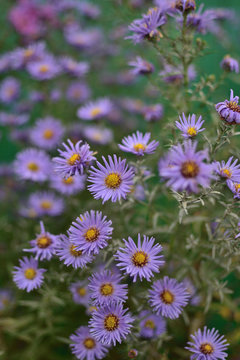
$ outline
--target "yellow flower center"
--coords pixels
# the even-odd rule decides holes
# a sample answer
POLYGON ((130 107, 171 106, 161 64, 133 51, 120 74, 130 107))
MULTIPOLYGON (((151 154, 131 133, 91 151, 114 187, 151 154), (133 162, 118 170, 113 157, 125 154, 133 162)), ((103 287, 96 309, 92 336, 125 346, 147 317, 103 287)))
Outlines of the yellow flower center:
POLYGON ((31 49, 26 49, 24 52, 24 57, 27 58, 33 55, 33 50, 31 49))
POLYGON ((82 297, 84 297, 85 296, 87 292, 85 288, 81 288, 81 287, 77 289, 78 294, 82 297))
POLYGON ((49 71, 49 66, 45 64, 43 65, 41 65, 39 69, 39 70, 41 73, 45 73, 49 71))
POLYGON ((93 242, 97 240, 100 233, 98 229, 96 227, 92 227, 88 229, 84 235, 85 239, 89 242, 93 242))
POLYGON ((152 320, 148 320, 146 321, 144 326, 147 328, 154 329, 155 328, 155 324, 152 320))
POLYGON ((14 89, 11 87, 10 87, 6 89, 6 92, 8 96, 10 96, 14 94, 14 89))
POLYGON ((83 341, 85 342, 83 343, 86 349, 92 349, 96 346, 95 341, 93 338, 87 338, 83 341))
POLYGON ((148 262, 148 255, 143 251, 137 251, 132 257, 132 261, 134 265, 138 267, 142 267, 146 265, 148 262))
POLYGON ((146 146, 144 144, 138 143, 134 145, 134 150, 138 152, 142 151, 140 150, 144 151, 146 148, 146 146))
POLYGON ((114 290, 112 284, 108 283, 104 284, 103 284, 100 289, 101 294, 105 296, 108 296, 112 294, 114 290))
POLYGON ((119 174, 117 173, 110 173, 110 174, 106 176, 105 180, 105 184, 108 188, 113 189, 115 189, 119 187, 122 181, 122 180, 119 174))
POLYGON ((193 161, 187 161, 182 164, 181 171, 182 175, 187 178, 193 178, 197 176, 199 172, 199 166, 193 161))
POLYGON ((25 278, 29 280, 33 280, 35 278, 36 274, 36 270, 32 268, 29 268, 24 271, 25 278))
POLYGON ((93 306, 90 306, 88 309, 89 312, 91 313, 95 311, 97 311, 97 307, 93 306))
POLYGON ((52 138, 54 134, 53 130, 49 129, 46 129, 43 134, 43 137, 46 139, 52 139, 52 138))
POLYGON ((235 184, 235 190, 238 192, 240 189, 240 184, 235 184))
POLYGON ((29 164, 28 162, 27 168, 32 171, 35 172, 39 170, 39 166, 34 162, 30 162, 29 164))
POLYGON ((50 237, 46 236, 41 236, 43 237, 39 237, 37 240, 37 246, 42 249, 44 249, 48 247, 52 244, 52 241, 50 237))
POLYGON ((76 250, 76 246, 72 245, 70 247, 70 252, 72 256, 77 257, 81 256, 82 255, 82 251, 80 250, 76 250))
POLYGON ((196 136, 197 132, 195 127, 189 127, 187 131, 188 135, 192 137, 196 136))
POLYGON ((104 326, 107 331, 113 331, 118 328, 119 324, 119 318, 115 315, 113 314, 111 314, 106 316, 104 322, 104 326))
POLYGON ((46 200, 44 201, 42 201, 41 204, 41 208, 45 210, 48 210, 52 208, 52 203, 50 201, 46 200))
POLYGON ((92 117, 95 117, 99 115, 99 113, 100 115, 102 111, 101 108, 97 107, 95 108, 93 108, 90 113, 92 117))
POLYGON ((227 105, 228 108, 235 112, 240 112, 240 106, 236 103, 238 102, 230 101, 227 105))
POLYGON ((68 177, 67 179, 63 179, 62 182, 67 185, 72 184, 73 184, 74 180, 72 176, 68 177))
POLYGON ((160 297, 164 303, 168 305, 172 304, 175 298, 173 294, 168 290, 164 290, 160 295, 160 297))
POLYGON ((67 160, 69 165, 73 166, 74 164, 75 166, 76 162, 80 160, 80 155, 76 153, 74 154, 67 160))
POLYGON ((214 349, 212 345, 208 343, 203 343, 202 345, 201 343, 200 350, 203 354, 208 355, 213 353, 214 349))
POLYGON ((231 178, 232 174, 232 173, 229 169, 225 168, 227 169, 223 169, 221 170, 223 174, 229 178, 231 178))

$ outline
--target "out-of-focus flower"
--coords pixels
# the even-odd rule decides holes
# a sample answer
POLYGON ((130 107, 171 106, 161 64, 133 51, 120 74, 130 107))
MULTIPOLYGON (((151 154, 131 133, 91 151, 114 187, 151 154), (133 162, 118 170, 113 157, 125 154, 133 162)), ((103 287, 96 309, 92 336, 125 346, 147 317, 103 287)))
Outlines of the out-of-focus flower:
POLYGON ((88 289, 87 283, 84 281, 79 281, 72 283, 70 286, 70 290, 72 294, 73 298, 73 300, 76 304, 80 304, 86 306, 88 306, 90 301, 90 295, 88 289))
POLYGON ((111 101, 110 100, 106 98, 102 98, 97 100, 93 102, 93 101, 88 103, 82 107, 78 109, 77 115, 80 119, 87 120, 93 120, 101 118, 109 115, 109 113, 113 110, 113 106, 111 101))
POLYGON ((61 99, 63 94, 62 93, 61 89, 55 88, 51 90, 50 93, 50 100, 53 102, 57 102, 61 99))
POLYGON ((137 357, 138 353, 139 352, 135 349, 130 349, 128 353, 128 357, 131 359, 135 359, 137 357))
POLYGON ((220 65, 224 70, 228 72, 232 72, 239 73, 239 62, 235 59, 231 57, 228 55, 226 55, 223 59, 220 65))
POLYGON ((11 290, 7 289, 0 288, 0 312, 6 308, 11 304, 13 303, 14 299, 13 294, 11 290))
POLYGON ((52 117, 46 117, 46 118, 38 120, 33 128, 31 129, 30 134, 30 138, 33 145, 38 146, 44 149, 49 150, 53 149, 58 145, 61 140, 64 133, 64 129, 62 124, 61 121, 52 117))
POLYGON ((234 195, 234 198, 240 199, 240 183, 231 181, 232 180, 227 180, 227 185, 230 190, 231 190, 234 195))
MULTIPOLYGON (((182 67, 176 67, 168 64, 164 64, 164 68, 159 74, 164 82, 167 83, 176 85, 181 84, 182 84, 183 80, 183 71, 182 67)), ((194 65, 190 65, 188 68, 188 77, 189 81, 193 81, 196 77, 196 71, 194 65)))
POLYGON ((78 62, 72 58, 70 57, 64 57, 60 59, 60 63, 64 71, 69 74, 73 76, 80 77, 84 75, 88 72, 89 68, 89 64, 86 62, 78 62))
POLYGON ((196 115, 194 114, 188 116, 188 118, 187 119, 184 113, 183 112, 182 117, 182 119, 180 115, 179 118, 180 121, 176 121, 175 123, 177 128, 182 132, 182 136, 186 138, 191 138, 195 137, 198 133, 203 131, 206 129, 201 127, 203 126, 204 120, 202 120, 202 116, 199 117, 197 121, 196 120, 196 115))
POLYGON ((233 162, 233 156, 231 156, 225 164, 225 161, 218 162, 216 163, 217 165, 216 171, 221 177, 231 181, 238 182, 240 183, 240 164, 236 164, 238 163, 238 159, 235 159, 233 162))
POLYGON ((154 105, 144 106, 142 110, 142 114, 144 115, 146 121, 150 122, 154 121, 158 121, 162 119, 163 115, 163 107, 161 104, 158 104, 154 105))
POLYGON ((13 275, 13 279, 19 289, 25 290, 28 292, 32 291, 34 289, 38 288, 42 285, 43 279, 43 273, 47 270, 38 268, 38 262, 32 257, 28 258, 26 257, 22 257, 24 258, 19 261, 20 266, 15 266, 14 268, 13 275))
POLYGON ((10 53, 6 53, 1 56, 0 57, 0 73, 2 73, 8 70, 11 66, 11 57, 10 53))
POLYGON ((174 14, 177 11, 175 7, 176 1, 177 0, 155 0, 154 2, 156 6, 160 9, 162 13, 170 15, 174 14))
POLYGON ((215 105, 215 107, 221 119, 226 121, 227 123, 234 124, 240 124, 240 105, 238 104, 239 100, 239 96, 234 96, 233 90, 231 90, 230 96, 230 100, 226 100, 215 105))
POLYGON ((81 82, 77 81, 72 81, 74 82, 71 82, 66 91, 66 98, 70 101, 77 104, 85 102, 90 96, 91 92, 90 89, 86 83, 81 82))
POLYGON ((45 215, 52 216, 56 216, 60 215, 63 211, 64 207, 64 203, 62 199, 62 198, 56 196, 53 192, 48 191, 44 191, 40 192, 40 191, 34 193, 30 195, 27 208, 30 212, 29 211, 28 216, 32 217, 41 217, 45 215))
POLYGON ((187 13, 195 10, 196 9, 196 5, 195 0, 176 0, 175 3, 174 7, 178 10, 182 12, 187 13))
POLYGON ((229 347, 225 338, 219 334, 218 330, 212 329, 210 330, 204 327, 203 331, 199 329, 195 333, 194 335, 191 335, 192 341, 188 342, 188 346, 185 348, 192 353, 191 358, 197 360, 225 360, 228 355, 225 351, 229 347))
POLYGON ((0 115, 0 124, 6 126, 19 126, 25 124, 29 119, 29 114, 15 114, 11 113, 1 112, 0 115))
POLYGON ((49 80, 57 76, 61 72, 61 68, 60 66, 54 57, 50 55, 46 55, 45 57, 39 60, 33 61, 28 63, 26 67, 30 75, 34 78, 41 81, 44 80, 49 80))
POLYGON ((198 295, 196 287, 194 286, 192 282, 189 278, 186 278, 182 281, 190 295, 190 304, 193 306, 198 306, 200 304, 201 300, 202 299, 200 295, 198 295))
POLYGON ((98 169, 92 166, 90 169, 90 175, 87 180, 92 184, 88 186, 89 191, 93 194, 95 199, 102 199, 103 203, 111 199, 112 203, 118 201, 122 198, 126 198, 127 194, 131 191, 131 187, 133 184, 134 173, 133 169, 128 167, 125 159, 123 160, 115 155, 113 155, 113 159, 110 155, 108 158, 109 164, 105 158, 106 157, 102 157, 104 164, 103 165, 97 161, 98 169))
POLYGON ((185 287, 183 283, 179 283, 174 279, 172 279, 167 276, 165 276, 162 280, 158 280, 154 282, 152 288, 149 292, 149 302, 155 312, 159 315, 172 319, 177 319, 183 310, 183 309, 187 304, 189 300, 190 295, 185 287))
POLYGON ((67 196, 72 195, 78 193, 84 189, 85 187, 86 180, 86 176, 85 175, 81 175, 77 173, 73 176, 71 176, 64 178, 58 174, 53 173, 50 177, 51 183, 50 182, 51 187, 62 194, 67 196))
POLYGON ((101 13, 100 9, 97 5, 90 3, 86 1, 81 1, 83 2, 78 3, 78 7, 80 11, 83 15, 92 19, 95 19, 99 17, 101 13))
POLYGON ((166 330, 166 322, 161 316, 154 314, 147 310, 144 310, 140 312, 139 317, 141 319, 139 324, 140 330, 140 336, 144 338, 151 339, 155 338, 163 334, 166 330))
POLYGON ((139 156, 143 156, 145 154, 150 154, 154 153, 159 144, 159 142, 155 141, 154 140, 149 143, 151 135, 152 134, 148 133, 143 134, 138 131, 137 130, 136 134, 123 138, 122 143, 123 144, 119 144, 119 148, 123 151, 132 153, 139 156))
POLYGON ((0 102, 8 104, 14 101, 18 98, 20 91, 20 82, 16 79, 13 77, 7 77, 1 82, 0 87, 0 102))
POLYGON ((93 29, 83 30, 74 26, 65 29, 64 33, 66 41, 71 45, 72 45, 80 49, 86 50, 87 49, 93 49, 101 43, 101 37, 102 39, 101 33, 99 29, 93 29))
POLYGON ((154 70, 154 65, 149 62, 143 59, 139 56, 138 56, 135 61, 130 61, 128 64, 133 67, 132 72, 135 75, 144 75, 152 73, 154 70))
POLYGON ((39 60, 44 57, 47 53, 46 50, 46 46, 45 42, 40 41, 42 42, 35 42, 28 45, 27 47, 23 48, 18 48, 13 51, 10 55, 11 63, 11 67, 16 70, 21 68, 25 66, 28 63, 34 61, 39 60))
POLYGON ((113 140, 113 134, 112 130, 108 128, 104 128, 96 126, 86 126, 88 127, 84 127, 83 132, 84 135, 87 140, 96 144, 105 145, 111 143, 113 140))
MULTIPOLYGON (((187 26, 194 29, 198 32, 204 34, 205 34, 209 31, 213 32, 212 31, 214 28, 214 21, 217 17, 215 10, 209 9, 203 12, 203 4, 201 7, 201 4, 197 12, 192 13, 188 15, 187 20, 187 26)), ((179 20, 182 21, 182 20, 183 19, 179 20)))
POLYGON ((50 159, 48 155, 42 150, 38 150, 33 148, 27 148, 17 154, 16 159, 14 163, 15 172, 20 179, 36 181, 45 181, 48 177, 50 173, 52 168, 50 159))
POLYGON ((101 311, 97 311, 93 312, 92 317, 89 322, 90 332, 94 336, 100 341, 105 345, 113 345, 115 346, 117 342, 121 343, 122 339, 126 339, 126 337, 129 333, 132 326, 133 319, 129 313, 128 314, 128 309, 123 309, 122 304, 112 304, 102 308, 101 311))

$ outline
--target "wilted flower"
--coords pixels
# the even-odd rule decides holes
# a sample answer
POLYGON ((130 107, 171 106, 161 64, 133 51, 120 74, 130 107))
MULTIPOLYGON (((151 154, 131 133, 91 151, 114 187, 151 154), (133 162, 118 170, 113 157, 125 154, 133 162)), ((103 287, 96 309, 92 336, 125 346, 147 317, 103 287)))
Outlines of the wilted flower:
POLYGON ((203 131, 206 129, 201 127, 203 126, 204 120, 202 120, 202 116, 199 117, 197 121, 196 120, 196 115, 194 114, 188 116, 188 120, 186 117, 184 113, 183 112, 182 117, 182 119, 180 115, 179 118, 180 121, 176 121, 175 123, 177 128, 182 132, 182 136, 186 138, 191 138, 195 137, 198 133, 203 131))
POLYGON ((151 135, 152 134, 148 133, 143 134, 137 130, 136 134, 123 138, 122 143, 123 144, 119 144, 119 148, 123 151, 132 153, 139 156, 143 156, 145 154, 150 154, 154 153, 160 142, 156 141, 152 141, 149 143, 151 135))
POLYGON ((27 258, 28 257, 23 257, 23 259, 19 261, 20 265, 21 266, 15 266, 14 268, 13 275, 13 279, 19 289, 25 290, 28 292, 32 291, 34 289, 38 288, 42 285, 43 279, 43 273, 47 270, 38 268, 38 262, 33 257, 27 258))
POLYGON ((46 117, 46 118, 38 120, 33 127, 30 132, 30 138, 33 144, 47 150, 53 149, 58 145, 61 140, 64 133, 64 129, 62 124, 61 121, 52 117, 46 117))
POLYGON ((228 55, 226 55, 223 59, 221 63, 221 67, 226 71, 228 72, 232 72, 239 73, 239 62, 235 59, 231 57, 228 55))

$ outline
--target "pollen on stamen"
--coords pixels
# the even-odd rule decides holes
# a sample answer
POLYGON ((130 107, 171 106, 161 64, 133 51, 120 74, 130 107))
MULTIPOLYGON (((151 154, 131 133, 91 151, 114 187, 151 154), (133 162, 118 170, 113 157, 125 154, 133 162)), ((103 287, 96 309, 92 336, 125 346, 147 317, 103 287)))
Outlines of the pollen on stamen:
POLYGON ((74 154, 67 160, 69 165, 73 166, 74 164, 75 166, 76 162, 80 160, 80 155, 76 153, 74 154))
POLYGON ((199 172, 199 166, 193 161, 187 161, 182 164, 181 171, 182 175, 187 178, 193 178, 197 176, 199 172))
POLYGON ((38 238, 37 241, 37 246, 42 249, 44 249, 48 247, 52 244, 52 241, 50 237, 48 236, 42 236, 38 238))
POLYGON ((96 345, 95 340, 92 338, 86 338, 83 343, 85 347, 85 348, 89 349, 93 349, 96 345))
POLYGON ((45 73, 49 71, 49 66, 44 64, 45 65, 41 65, 39 69, 39 70, 41 73, 45 73))
POLYGON ((101 114, 101 108, 97 107, 95 108, 93 108, 90 113, 91 113, 91 116, 95 117, 101 114))
POLYGON ((42 201, 41 204, 41 208, 45 210, 48 210, 52 208, 52 203, 51 202, 46 200, 47 201, 42 201))
POLYGON ((88 229, 84 235, 85 239, 89 242, 93 242, 97 240, 100 233, 98 229, 96 227, 92 227, 88 229))
POLYGON ((213 353, 214 349, 212 345, 208 343, 203 343, 205 344, 201 344, 200 349, 201 352, 205 355, 209 355, 213 353))
POLYGON ((147 148, 146 147, 145 145, 141 143, 138 143, 134 145, 134 150, 138 152, 143 151, 147 148))
POLYGON ((105 183, 107 187, 111 189, 115 189, 119 187, 122 181, 122 180, 119 174, 117 173, 110 173, 105 179, 105 183))
POLYGON ((82 297, 84 297, 85 296, 87 292, 85 288, 80 287, 80 288, 77 289, 78 294, 82 297))
POLYGON ((119 319, 116 315, 112 314, 108 315, 107 315, 104 320, 104 326, 107 331, 113 331, 117 329, 119 325, 119 319))
POLYGON ((138 267, 142 267, 146 265, 148 262, 148 255, 143 251, 137 251, 132 257, 132 261, 134 265, 138 267))
POLYGON ((105 296, 108 296, 112 294, 114 290, 113 286, 111 285, 113 284, 107 283, 105 284, 103 284, 100 289, 101 294, 105 296))
POLYGON ((77 257, 81 256, 82 255, 82 251, 80 250, 76 250, 76 246, 72 245, 70 247, 70 252, 72 256, 77 257))
POLYGON ((144 325, 146 328, 154 329, 155 327, 155 323, 151 320, 147 320, 144 325))
POLYGON ((160 297, 165 304, 169 305, 173 303, 175 297, 174 296, 169 290, 164 290, 160 295, 160 297))
POLYGON ((25 278, 29 280, 33 280, 35 278, 36 274, 36 270, 32 268, 29 268, 24 271, 25 278))
POLYGON ((194 127, 189 127, 187 131, 188 135, 192 137, 196 136, 197 134, 196 128, 194 127))

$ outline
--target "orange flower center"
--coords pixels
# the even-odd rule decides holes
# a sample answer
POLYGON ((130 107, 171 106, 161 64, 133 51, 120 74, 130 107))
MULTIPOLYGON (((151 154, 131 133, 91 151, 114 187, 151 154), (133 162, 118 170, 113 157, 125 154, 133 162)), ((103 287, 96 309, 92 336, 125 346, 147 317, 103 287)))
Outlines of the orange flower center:
POLYGON ((134 265, 138 267, 142 267, 146 265, 148 262, 148 255, 143 251, 137 251, 132 257, 132 261, 134 265))
POLYGON ((138 143, 134 145, 134 150, 138 152, 142 151, 140 150, 144 151, 146 148, 146 146, 144 144, 138 143))
POLYGON ((92 349, 96 346, 95 341, 93 338, 87 338, 83 341, 85 342, 83 343, 86 349, 92 349))
POLYGON ((29 164, 28 162, 27 168, 32 171, 35 172, 39 170, 39 166, 34 162, 30 162, 29 164))
POLYGON ((46 139, 52 139, 52 138, 54 134, 53 130, 49 129, 46 129, 43 134, 43 137, 46 139))
POLYGON ((43 237, 39 237, 37 240, 37 246, 42 249, 44 249, 48 247, 52 244, 52 241, 50 237, 46 236, 41 236, 43 237))

